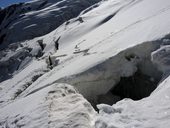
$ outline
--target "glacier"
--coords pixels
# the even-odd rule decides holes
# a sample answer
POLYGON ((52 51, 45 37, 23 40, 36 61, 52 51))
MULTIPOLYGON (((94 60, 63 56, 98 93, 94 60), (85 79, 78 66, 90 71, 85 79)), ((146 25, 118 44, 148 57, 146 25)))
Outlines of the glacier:
MULTIPOLYGON (((25 11, 23 16, 19 17, 20 13, 1 21, 0 28, 0 50, 0 82, 0 128, 33 128, 40 127, 44 128, 48 127, 67 128, 165 128, 170 128, 170 123, 169 84, 170 78, 169 74, 170 38, 170 23, 169 19, 170 15, 170 0, 94 0, 89 1, 79 0, 59 0, 55 1, 49 0, 45 1, 35 0, 24 4, 15 5, 17 10, 28 7, 32 8, 25 11), (56 21, 60 21, 57 16, 59 13, 63 12, 63 16, 70 8, 79 9, 69 15, 69 18, 62 20, 59 25, 56 21), (11 24, 8 29, 3 27, 5 24, 18 16, 17 22, 11 24), (48 30, 48 25, 54 26, 48 30), (7 32, 7 38, 2 35, 7 32), (27 17, 25 22, 23 17, 27 17), (20 33, 20 37, 15 35, 20 33)), ((12 6, 0 11, 0 15, 4 15, 3 11, 15 6, 12 6)))

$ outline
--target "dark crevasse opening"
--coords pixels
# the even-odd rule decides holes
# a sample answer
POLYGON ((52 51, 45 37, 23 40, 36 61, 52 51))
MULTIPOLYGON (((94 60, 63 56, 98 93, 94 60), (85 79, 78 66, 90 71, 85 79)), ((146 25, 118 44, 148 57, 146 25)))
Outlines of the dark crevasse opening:
POLYGON ((155 77, 144 74, 139 68, 132 76, 126 77, 121 77, 119 83, 112 88, 107 94, 99 96, 98 99, 98 104, 103 103, 107 104, 112 105, 121 100, 125 98, 129 98, 133 100, 139 100, 143 98, 148 97, 157 87, 157 86, 161 79, 162 74, 158 71, 155 71, 155 73, 159 74, 159 77, 155 77))
POLYGON ((156 79, 150 76, 144 74, 140 71, 138 70, 133 76, 127 77, 121 77, 120 81, 111 91, 111 92, 113 95, 117 95, 121 97, 122 98, 130 98, 134 100, 139 100, 143 98, 148 97, 156 88, 159 81, 159 79, 156 79))

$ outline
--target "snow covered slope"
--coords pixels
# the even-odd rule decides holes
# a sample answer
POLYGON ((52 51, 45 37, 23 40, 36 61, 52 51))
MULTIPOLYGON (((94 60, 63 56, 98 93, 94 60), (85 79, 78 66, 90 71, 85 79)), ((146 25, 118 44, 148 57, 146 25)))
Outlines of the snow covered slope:
POLYGON ((0 49, 5 48, 11 43, 16 43, 14 42, 22 41, 47 34, 48 33, 55 29, 64 22, 72 18, 77 16, 81 11, 96 3, 100 1, 101 0, 34 0, 34 1, 12 5, 0 11, 0 41, 1 47, 0 49))
MULTIPOLYGON (((31 60, 30 57, 32 54, 30 54, 31 49, 27 48, 22 48, 18 50, 15 50, 19 47, 23 47, 22 46, 21 42, 30 39, 47 34, 48 33, 55 29, 62 24, 72 18, 78 16, 81 11, 85 9, 94 4, 97 6, 95 3, 99 2, 101 0, 34 0, 34 1, 12 5, 2 10, 0 10, 0 50, 4 49, 3 50, 0 54, 0 72, 2 72, 0 76, 0 81, 4 80, 11 77, 13 72, 18 69, 18 67, 25 58, 29 56, 26 60, 27 63, 31 60), (5 56, 5 60, 1 58, 5 56), (9 68, 9 65, 13 65, 13 66, 9 68), (10 55, 6 55, 9 53, 10 51, 10 55), (14 59, 17 58, 19 59, 14 59)), ((33 53, 33 57, 34 56, 41 56, 40 52, 36 53, 33 53)), ((37 47, 36 47, 38 51, 41 48, 37 47)))
MULTIPOLYGON (((78 16, 65 22, 57 28, 44 36, 37 37, 33 39, 19 42, 8 46, 7 50, 2 50, 0 54, 0 64, 2 75, 0 86, 0 118, 0 127, 34 127, 81 128, 88 128, 92 127, 101 128, 152 128, 169 128, 169 114, 170 110, 169 97, 169 69, 170 21, 170 0, 104 0, 81 12, 78 16), (96 109, 96 104, 99 110, 99 114, 95 112, 92 106, 96 109), (91 104, 91 105, 85 100, 86 98, 91 104)), ((38 26, 38 31, 43 31, 44 28, 40 29, 38 26)), ((57 9, 54 3, 50 5, 57 9)), ((44 10, 44 13, 49 13, 49 10, 44 10)), ((65 1, 64 6, 69 1, 65 1)), ((39 15, 40 20, 43 16, 39 15)), ((49 24, 53 24, 52 20, 49 24)), ((32 15, 32 12, 27 13, 32 15)), ((20 37, 25 40, 25 37, 20 37)))

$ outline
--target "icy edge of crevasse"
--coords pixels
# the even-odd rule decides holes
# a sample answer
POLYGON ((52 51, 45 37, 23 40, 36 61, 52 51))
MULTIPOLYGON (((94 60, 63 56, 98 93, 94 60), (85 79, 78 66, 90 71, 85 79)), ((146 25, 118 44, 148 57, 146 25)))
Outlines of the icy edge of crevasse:
POLYGON ((130 99, 125 99, 111 106, 110 105, 102 104, 97 105, 98 110, 99 108, 99 113, 96 119, 95 126, 95 128, 119 128, 130 127, 137 128, 135 127, 141 128, 148 127, 163 128, 161 127, 168 128, 170 125, 168 118, 170 116, 169 111, 169 107, 170 109, 169 102, 168 104, 170 98, 169 91, 170 90, 169 85, 170 78, 169 75, 169 63, 170 52, 169 47, 169 35, 168 35, 163 38, 159 40, 157 40, 157 42, 160 46, 152 52, 151 53, 151 60, 158 70, 162 72, 162 78, 157 87, 150 96, 138 101, 134 101, 130 99))
POLYGON ((139 70, 144 74, 149 76, 153 78, 153 80, 160 80, 162 76, 162 72, 158 70, 156 66, 151 60, 151 53, 160 47, 161 43, 158 41, 149 41, 151 42, 146 42, 141 44, 125 50, 114 56, 110 58, 104 62, 82 73, 68 77, 60 79, 58 81, 71 84, 72 85, 77 88, 78 91, 94 105, 98 104, 98 96, 107 94, 109 91, 119 83, 121 77, 129 77, 133 75, 137 70, 139 70))

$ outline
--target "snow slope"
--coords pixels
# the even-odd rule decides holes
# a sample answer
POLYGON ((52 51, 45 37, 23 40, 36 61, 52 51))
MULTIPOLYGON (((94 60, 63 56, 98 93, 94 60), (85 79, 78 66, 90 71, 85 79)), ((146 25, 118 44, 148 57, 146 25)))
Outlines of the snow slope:
POLYGON ((21 63, 21 61, 24 61, 29 62, 33 56, 41 56, 39 44, 38 46, 34 43, 36 50, 32 50, 32 53, 30 54, 31 49, 28 47, 30 46, 19 49, 16 48, 21 47, 22 47, 22 41, 23 41, 44 35, 50 32, 55 29, 62 24, 70 19, 75 17, 78 16, 81 11, 85 9, 94 4, 97 5, 97 2, 101 1, 99 0, 56 0, 58 1, 52 0, 35 0, 31 2, 23 3, 12 5, 0 11, 0 50, 4 49, 3 50, 0 55, 0 72, 3 72, 0 76, 0 81, 2 81, 11 77, 13 72, 18 69, 18 67, 21 63), (14 64, 12 68, 8 66, 14 64), (23 60, 27 57, 31 57, 31 58, 27 58, 26 60, 23 60), (5 56, 5 59, 1 58, 5 56), (15 59, 13 58, 19 58, 17 59, 13 60, 15 59), (38 51, 36 52, 33 51, 38 51))
POLYGON ((0 49, 6 48, 9 44, 19 42, 17 41, 22 41, 47 34, 48 33, 55 29, 64 22, 68 20, 77 16, 83 10, 96 3, 100 1, 101 0, 49 0, 34 0, 34 1, 12 5, 0 11, 0 41, 1 47, 0 49), (18 34, 21 36, 16 36, 16 34, 18 34))
MULTIPOLYGON (((69 20, 61 25, 57 28, 46 35, 29 40, 20 42, 17 46, 8 46, 7 50, 0 51, 2 67, 8 64, 8 68, 3 68, 2 72, 9 73, 7 80, 3 80, 0 84, 0 114, 0 127, 66 127, 73 127, 82 128, 86 127, 107 128, 152 128, 169 128, 169 90, 169 65, 170 23, 169 19, 170 15, 170 4, 169 0, 104 0, 99 3, 81 12, 79 16, 69 20), (136 101, 129 99, 124 99, 121 101, 117 102, 114 95, 108 96, 122 79, 133 76, 138 70, 150 79, 150 81, 157 81, 155 86, 156 90, 143 99, 136 101), (13 65, 18 67, 14 69, 9 61, 14 57, 20 59, 13 65), (98 103, 99 115, 95 112, 91 105, 95 107, 98 103), (110 98, 109 102, 112 106, 99 103, 105 103, 106 97, 110 98), (90 105, 85 99, 86 98, 92 104, 90 105), (53 108, 50 110, 51 104, 53 108), (71 85, 65 85, 66 83, 71 85), (112 105, 116 101, 116 104, 112 105)), ((144 91, 146 86, 144 85, 140 91, 144 91)), ((25 28, 34 27, 34 25, 29 26, 25 26, 25 28)), ((132 93, 138 90, 132 88, 132 93)), ((45 13, 51 12, 48 10, 44 10, 45 13)), ((125 98, 132 98, 130 97, 122 97, 125 98)))

